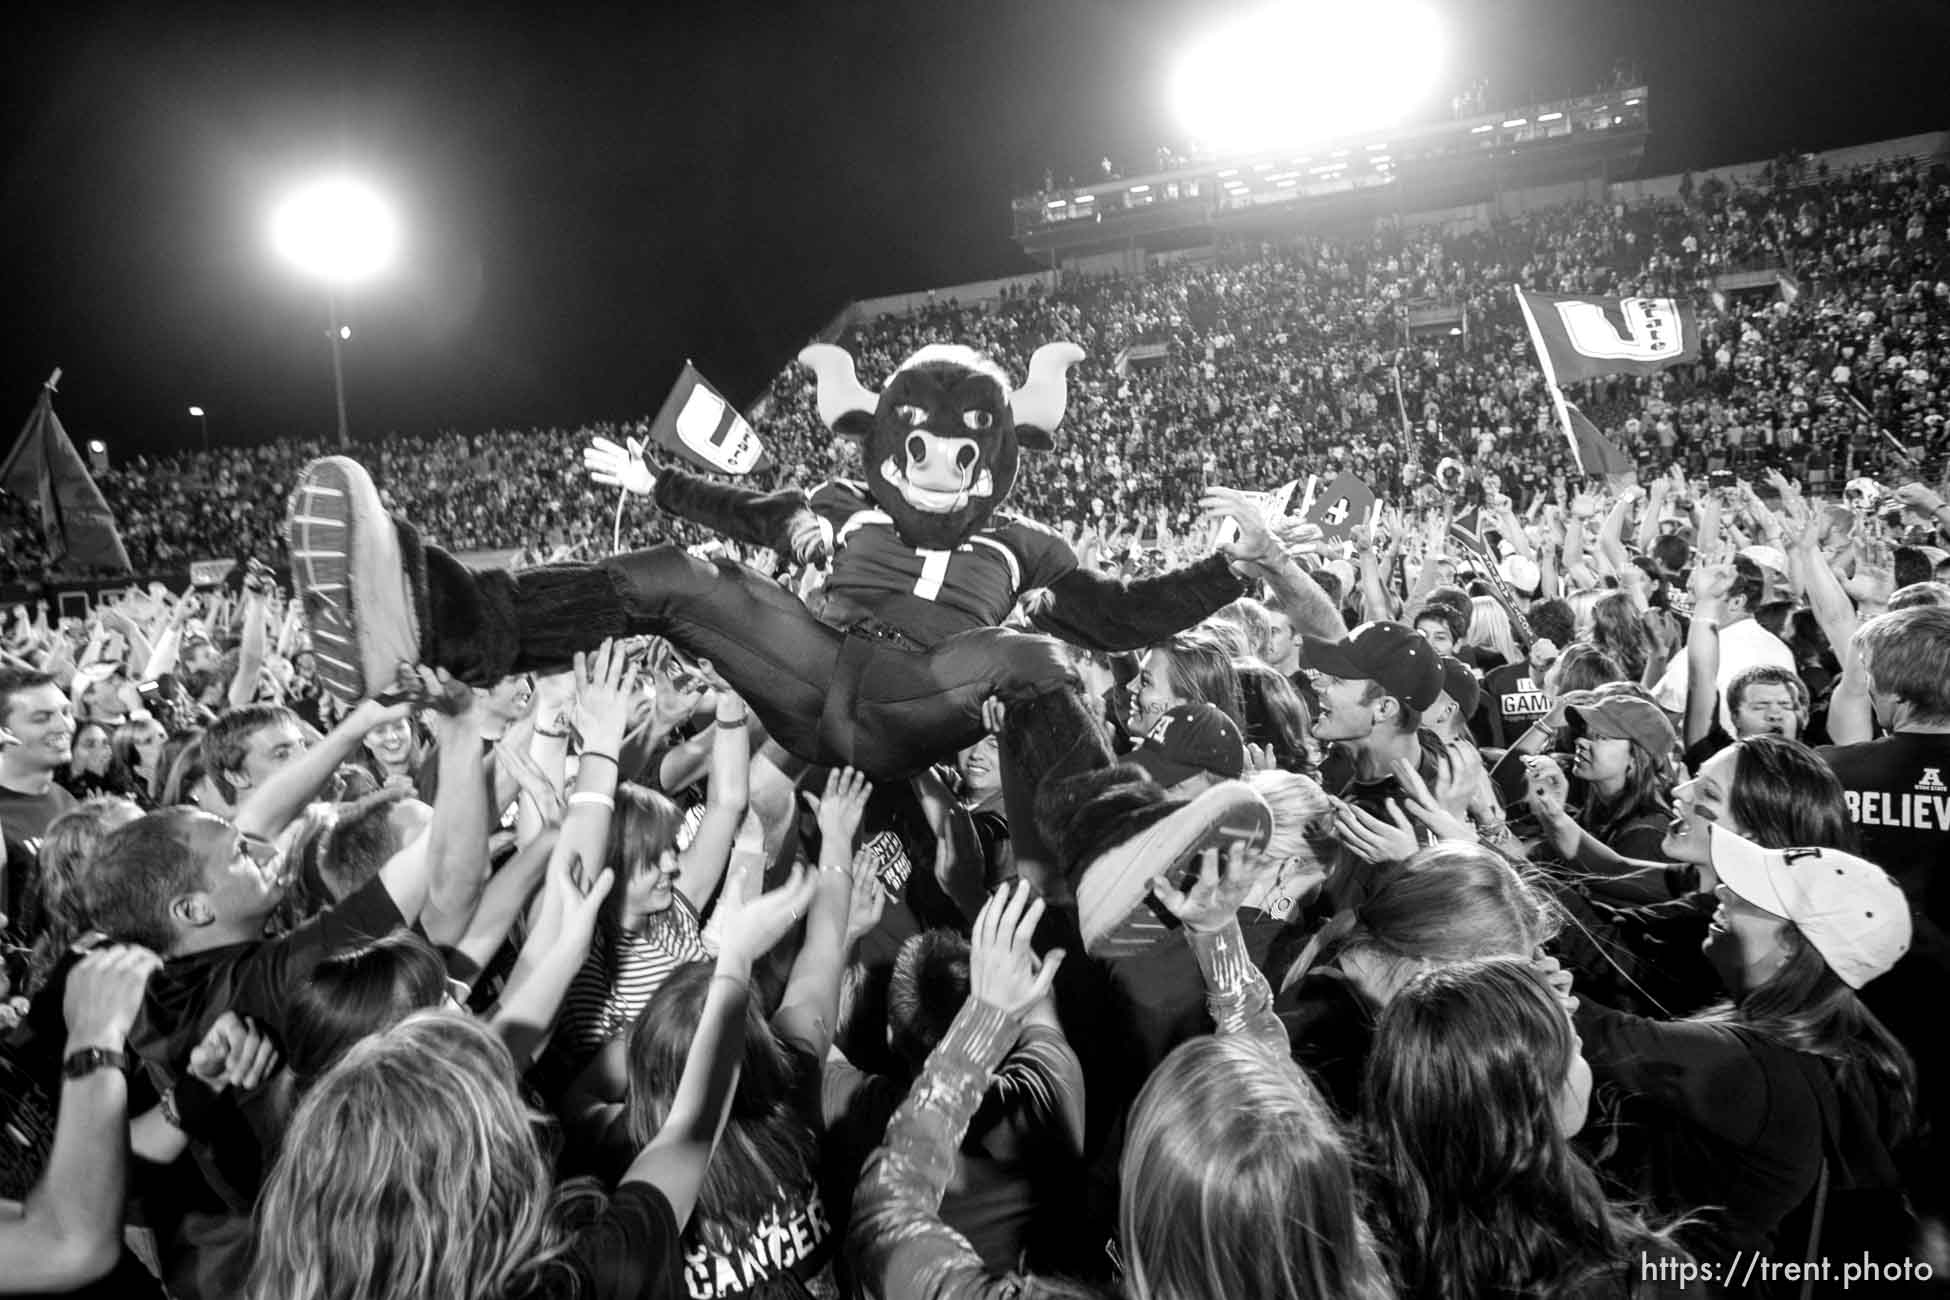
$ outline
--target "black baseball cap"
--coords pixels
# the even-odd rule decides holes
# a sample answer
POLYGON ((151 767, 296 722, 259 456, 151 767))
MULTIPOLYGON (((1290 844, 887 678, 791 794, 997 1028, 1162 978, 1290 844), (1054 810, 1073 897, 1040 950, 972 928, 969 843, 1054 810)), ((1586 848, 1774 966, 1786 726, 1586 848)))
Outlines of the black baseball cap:
POLYGON ((1437 653, 1423 634, 1398 622, 1380 621, 1361 624, 1343 641, 1333 641, 1309 635, 1303 638, 1303 658, 1309 668, 1340 679, 1373 681, 1418 712, 1432 707, 1444 688, 1444 672, 1437 653))
POLYGON ((1245 744, 1238 728, 1226 714, 1210 703, 1196 702, 1174 706, 1161 714, 1138 747, 1126 759, 1142 768, 1161 785, 1169 787, 1196 775, 1209 774, 1224 779, 1239 779, 1245 772, 1245 744))

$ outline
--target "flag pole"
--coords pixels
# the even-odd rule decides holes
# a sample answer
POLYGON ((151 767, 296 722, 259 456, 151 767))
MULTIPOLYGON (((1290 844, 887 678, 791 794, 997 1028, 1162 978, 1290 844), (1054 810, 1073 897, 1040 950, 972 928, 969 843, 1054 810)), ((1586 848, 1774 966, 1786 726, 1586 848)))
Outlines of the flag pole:
POLYGON ((1399 361, 1398 358, 1393 368, 1394 387, 1404 436, 1404 453, 1408 450, 1408 443, 1411 437, 1409 418, 1406 409, 1399 361))
POLYGON ((1519 284, 1513 288, 1542 371, 1547 390, 1550 396, 1562 430, 1572 451, 1580 473, 1589 478, 1590 474, 1572 427, 1567 406, 1557 382, 1554 366, 1529 302, 1522 288, 1519 284))

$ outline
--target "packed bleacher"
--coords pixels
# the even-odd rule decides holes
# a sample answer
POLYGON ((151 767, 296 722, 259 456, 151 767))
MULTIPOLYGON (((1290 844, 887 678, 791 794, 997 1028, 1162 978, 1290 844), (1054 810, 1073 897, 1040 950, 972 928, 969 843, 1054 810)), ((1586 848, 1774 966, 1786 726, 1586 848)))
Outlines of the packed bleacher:
MULTIPOLYGON (((1429 1297, 1923 1294, 1950 1269, 1950 1069, 1939 1021, 1950 978, 1950 508, 1941 485, 1950 332, 1950 175, 1912 162, 1835 176, 1785 162, 1751 190, 1704 186, 1669 206, 1544 209, 1475 233, 1388 232, 1359 244, 1304 239, 1061 289, 860 322, 839 339, 874 389, 925 343, 965 343, 1022 384, 1042 344, 1080 344, 1051 454, 1027 456, 1007 509, 963 537, 911 539, 899 499, 826 483, 870 469, 804 368, 781 373, 754 418, 782 472, 743 486, 630 457, 641 423, 388 440, 356 448, 363 471, 296 441, 125 464, 100 480, 139 572, 237 553, 242 584, 198 593, 154 583, 77 618, 23 605, 0 631, 0 910, 6 928, 0 1293, 354 1300, 663 1296, 1429 1297), (1639 465, 1638 483, 1578 473, 1511 297, 1514 286, 1599 296, 1676 294, 1699 308, 1701 361, 1573 394, 1639 465), (1374 486, 1381 508, 1352 530, 1268 514, 1253 491, 1343 468, 1374 486), (1404 340, 1404 303, 1458 304, 1468 331, 1404 340), (1716 300, 1715 275, 1779 265, 1788 291, 1716 300), (1163 364, 1112 367, 1129 346, 1163 342, 1163 364), (626 555, 609 554, 620 483, 626 555)), ((944 436, 924 394, 887 411, 905 436, 944 436)), ((38 563, 22 514, 6 559, 18 576, 38 563)), ((955 408, 952 434, 996 428, 986 408, 955 408)))
MULTIPOLYGON (((1231 251, 1208 263, 1175 263, 1145 276, 1071 282, 1060 291, 861 322, 843 338, 871 384, 925 341, 962 341, 988 350, 1017 373, 1037 343, 1073 338, 1090 353, 1057 456, 1023 484, 1020 506, 1046 519, 1136 527, 1161 511, 1183 528, 1205 482, 1252 486, 1346 466, 1393 494, 1450 455, 1529 490, 1548 488, 1572 469, 1511 299, 1511 285, 1561 292, 1681 294, 1704 314, 1702 362, 1648 381, 1604 382, 1584 396, 1586 413, 1648 470, 1758 464, 1818 475, 1831 486, 1913 456, 1926 478, 1941 469, 1950 440, 1943 418, 1944 322, 1950 311, 1950 200, 1942 170, 1903 161, 1836 175, 1785 160, 1749 189, 1710 183, 1681 204, 1550 208, 1459 236, 1416 227, 1353 244, 1314 239, 1231 251), (1457 303, 1469 313, 1468 333, 1405 341, 1399 308, 1411 299, 1457 303), (1713 299, 1716 274, 1777 265, 1793 286, 1788 294, 1713 299), (1114 374, 1112 362, 1128 344, 1168 342, 1166 364, 1114 374)), ((458 550, 609 546, 604 497, 581 477, 575 455, 591 436, 618 433, 604 425, 390 439, 377 446, 375 470, 391 501, 431 537, 458 550)), ((254 557, 281 568, 281 484, 322 445, 281 441, 125 464, 100 480, 138 572, 159 572, 193 558, 254 557)), ((844 449, 817 423, 803 372, 794 364, 772 382, 761 427, 778 463, 806 485, 844 469, 844 449)), ((19 529, 0 567, 33 577, 30 529, 19 529)), ((629 540, 659 540, 659 520, 630 518, 629 540)))

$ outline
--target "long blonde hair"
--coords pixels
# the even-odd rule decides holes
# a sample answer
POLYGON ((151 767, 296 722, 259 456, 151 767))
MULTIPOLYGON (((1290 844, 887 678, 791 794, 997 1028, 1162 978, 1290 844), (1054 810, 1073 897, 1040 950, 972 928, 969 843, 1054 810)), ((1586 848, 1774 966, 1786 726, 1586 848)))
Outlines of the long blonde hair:
POLYGON ((1518 647, 1509 614, 1501 602, 1492 596, 1482 595, 1471 597, 1471 612, 1464 640, 1466 645, 1489 649, 1502 656, 1506 663, 1518 663, 1526 657, 1518 647))
POLYGON ((296 1111, 252 1219, 253 1256, 247 1293, 251 1300, 493 1300, 527 1293, 548 1268, 563 1268, 569 1235, 558 1213, 552 1167, 531 1126, 534 1117, 520 1100, 512 1059, 496 1035, 467 1015, 428 1010, 361 1042, 321 1078, 296 1111))
POLYGON ((1339 1126, 1299 1066, 1244 1038, 1205 1036, 1181 1044, 1153 1072, 1137 1100, 1120 1172, 1120 1233, 1131 1300, 1200 1300, 1236 1296, 1364 1300, 1389 1295, 1385 1272, 1360 1208, 1353 1160, 1339 1126))

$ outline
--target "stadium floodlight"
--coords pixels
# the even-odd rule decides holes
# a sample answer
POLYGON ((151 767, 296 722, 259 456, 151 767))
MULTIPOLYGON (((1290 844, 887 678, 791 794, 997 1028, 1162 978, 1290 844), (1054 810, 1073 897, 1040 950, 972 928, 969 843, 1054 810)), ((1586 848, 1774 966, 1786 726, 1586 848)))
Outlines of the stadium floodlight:
POLYGON ((1399 122, 1431 96, 1442 60, 1443 32, 1432 12, 1415 0, 1376 0, 1361 6, 1339 0, 1287 0, 1218 28, 1191 46, 1180 59, 1171 81, 1171 98, 1181 126, 1190 135, 1231 154, 1330 141, 1399 122))
POLYGON ((350 177, 334 176, 307 183, 291 193, 274 212, 271 225, 272 242, 278 253, 297 268, 336 289, 348 288, 371 279, 391 265, 399 244, 399 226, 391 207, 370 185, 350 177))
POLYGON ((309 182, 292 192, 272 213, 270 238, 277 253, 302 272, 320 281, 327 289, 328 338, 331 349, 340 446, 351 445, 345 399, 341 344, 350 339, 350 329, 338 320, 337 293, 373 279, 392 264, 399 246, 399 226, 390 204, 374 188, 351 176, 335 175, 309 182))

